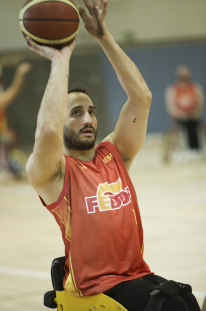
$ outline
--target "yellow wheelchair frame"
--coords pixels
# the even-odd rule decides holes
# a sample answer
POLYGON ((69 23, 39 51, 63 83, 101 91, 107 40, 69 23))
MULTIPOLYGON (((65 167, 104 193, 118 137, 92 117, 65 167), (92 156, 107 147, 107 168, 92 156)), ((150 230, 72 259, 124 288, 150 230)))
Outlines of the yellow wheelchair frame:
POLYGON ((92 296, 75 297, 69 294, 64 290, 65 291, 56 291, 56 298, 54 298, 54 302, 56 302, 58 311, 112 311, 117 310, 122 311, 128 311, 124 307, 117 302, 111 298, 103 294, 92 296))
POLYGON ((114 310, 123 311, 128 311, 119 303, 108 296, 103 294, 100 294, 92 296, 75 297, 71 295, 63 289, 63 283, 64 271, 63 266, 64 268, 65 257, 61 257, 53 260, 52 264, 51 273, 53 286, 54 290, 45 294, 44 299, 44 305, 50 308, 57 308, 58 311, 116 311, 114 310))

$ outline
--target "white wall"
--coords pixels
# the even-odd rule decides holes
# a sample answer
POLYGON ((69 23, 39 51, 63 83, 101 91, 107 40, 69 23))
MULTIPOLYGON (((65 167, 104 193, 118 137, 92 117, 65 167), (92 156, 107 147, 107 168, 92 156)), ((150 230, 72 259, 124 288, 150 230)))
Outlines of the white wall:
POLYGON ((111 6, 112 10, 112 14, 109 14, 108 18, 108 22, 111 23, 116 38, 120 39, 125 29, 132 29, 135 33, 136 38, 140 40, 157 40, 179 38, 192 38, 195 36, 206 36, 206 0, 120 0, 111 6))
MULTIPOLYGON (((173 39, 193 39, 197 37, 206 38, 206 0, 108 0, 109 4, 107 20, 110 29, 116 40, 123 41, 124 37, 129 33, 139 42, 148 41, 155 41, 173 39)), ((0 0, 0 51, 7 51, 17 49, 26 49, 25 41, 20 31, 18 23, 18 13, 25 0, 0 0)), ((81 25, 80 31, 78 35, 78 42, 83 44, 92 41, 81 25)), ((84 1, 77 0, 74 2, 78 5, 84 1)))

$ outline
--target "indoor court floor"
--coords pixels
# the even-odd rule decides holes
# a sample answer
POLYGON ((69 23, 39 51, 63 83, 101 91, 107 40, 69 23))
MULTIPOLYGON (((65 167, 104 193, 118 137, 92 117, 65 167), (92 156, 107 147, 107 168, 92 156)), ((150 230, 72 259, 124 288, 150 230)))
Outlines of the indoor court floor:
MULTIPOLYGON (((130 174, 136 190, 143 222, 145 246, 145 252, 144 257, 153 272, 168 279, 190 284, 201 307, 206 291, 206 160, 195 161, 185 164, 163 164, 161 158, 161 146, 162 138, 157 135, 147 136, 143 147, 134 161, 130 174)), ((59 228, 52 216, 41 204, 37 195, 26 180, 18 182, 14 181, 0 183, 0 286, 0 311, 37 311, 50 310, 43 306, 43 294, 52 289, 50 273, 51 263, 53 259, 64 255, 64 249, 59 228)))

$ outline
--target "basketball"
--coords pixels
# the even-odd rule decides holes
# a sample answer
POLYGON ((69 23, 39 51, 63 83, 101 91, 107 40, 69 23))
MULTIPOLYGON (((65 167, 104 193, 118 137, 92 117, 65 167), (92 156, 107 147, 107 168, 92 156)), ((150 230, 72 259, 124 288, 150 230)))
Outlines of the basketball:
POLYGON ((60 49, 65 46, 70 44, 76 36, 78 32, 80 23, 80 16, 77 8, 75 4, 72 0, 27 0, 24 4, 20 11, 19 17, 19 21, 20 27, 24 37, 28 36, 32 38, 37 44, 44 45, 55 48, 60 49))

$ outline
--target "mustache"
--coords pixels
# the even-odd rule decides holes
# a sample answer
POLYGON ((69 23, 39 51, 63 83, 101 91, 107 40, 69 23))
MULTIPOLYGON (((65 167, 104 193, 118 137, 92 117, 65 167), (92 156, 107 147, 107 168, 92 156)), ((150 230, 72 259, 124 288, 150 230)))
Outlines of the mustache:
POLYGON ((80 133, 86 129, 87 129, 91 128, 95 134, 96 132, 92 125, 89 126, 87 125, 85 126, 81 129, 79 130, 79 134, 80 133))

